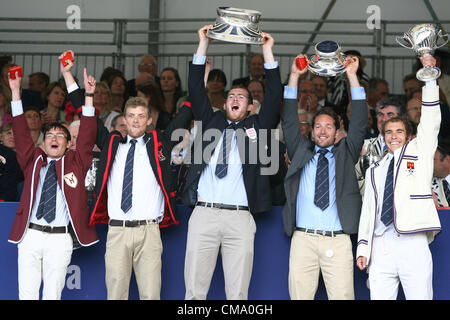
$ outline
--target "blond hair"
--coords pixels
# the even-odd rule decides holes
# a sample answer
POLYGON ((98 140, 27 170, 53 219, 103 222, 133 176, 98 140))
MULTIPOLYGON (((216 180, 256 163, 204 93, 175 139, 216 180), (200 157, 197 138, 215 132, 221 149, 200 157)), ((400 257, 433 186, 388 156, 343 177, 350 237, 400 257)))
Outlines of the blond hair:
POLYGON ((124 109, 124 113, 125 115, 128 108, 133 108, 141 106, 145 108, 147 110, 149 118, 150 116, 150 108, 149 108, 147 100, 141 97, 131 97, 126 101, 124 109))

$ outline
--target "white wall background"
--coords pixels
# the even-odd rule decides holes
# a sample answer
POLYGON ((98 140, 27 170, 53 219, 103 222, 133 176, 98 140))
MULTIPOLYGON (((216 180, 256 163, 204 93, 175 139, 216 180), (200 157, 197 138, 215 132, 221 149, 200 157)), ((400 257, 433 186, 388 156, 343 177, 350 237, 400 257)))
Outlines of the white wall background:
MULTIPOLYGON (((159 41, 196 41, 196 29, 205 24, 214 22, 218 6, 225 5, 262 11, 261 30, 273 33, 276 43, 274 50, 275 54, 289 54, 293 56, 302 51, 303 45, 289 46, 276 44, 287 40, 305 42, 310 35, 292 34, 287 35, 279 32, 285 30, 313 30, 316 24, 312 23, 295 24, 289 23, 274 23, 263 20, 272 18, 295 19, 320 19, 330 0, 316 0, 312 1, 300 0, 270 0, 231 0, 227 1, 203 0, 161 0, 160 14, 162 18, 172 19, 189 18, 203 18, 208 21, 179 23, 167 22, 159 24, 161 30, 183 29, 193 31, 176 35, 172 34, 159 34, 159 41)), ((33 18, 56 18, 65 19, 70 15, 66 13, 67 6, 76 5, 81 8, 81 29, 111 30, 111 25, 96 23, 84 23, 82 19, 144 19, 149 17, 149 0, 20 0, 0 0, 0 17, 33 18)), ((29 40, 35 39, 88 41, 92 44, 85 46, 77 45, 70 48, 79 53, 98 53, 111 54, 117 49, 113 46, 105 45, 100 46, 95 43, 111 41, 111 36, 100 34, 75 34, 69 30, 62 34, 46 34, 36 33, 12 34, 1 30, 16 28, 58 29, 65 30, 65 22, 38 22, 25 25, 23 22, 0 21, 0 54, 7 52, 50 52, 57 53, 69 48, 67 45, 19 45, 3 44, 1 40, 16 39, 29 40)), ((338 0, 331 11, 327 19, 354 20, 366 20, 370 15, 366 12, 369 5, 378 5, 381 10, 381 20, 397 20, 432 21, 431 16, 422 0, 338 0)), ((158 50, 163 54, 174 54, 173 58, 159 59, 159 69, 169 65, 177 66, 185 80, 188 56, 195 50, 195 43, 185 45, 161 45, 158 50)), ((57 60, 54 56, 32 59, 27 56, 16 56, 16 62, 28 66, 27 70, 49 70, 53 78, 57 77, 57 60)), ((407 62, 391 62, 387 67, 385 76, 391 84, 391 92, 401 93, 401 76, 410 72, 411 63, 407 62)), ((331 39, 341 43, 367 43, 372 41, 371 36, 325 35, 318 35, 314 41, 316 43, 322 40, 331 39)), ((217 58, 213 58, 213 66, 221 68, 227 73, 230 82, 241 70, 237 69, 238 60, 217 58)), ((215 41, 211 44, 209 53, 214 54, 225 52, 245 52, 246 46, 215 41)), ((87 65, 98 78, 103 67, 111 63, 111 58, 91 58, 79 61, 79 65, 87 65)), ((364 24, 336 24, 327 22, 322 25, 321 31, 354 30, 369 31, 364 24)), ((450 0, 430 0, 438 18, 450 20, 450 0)), ((383 49, 382 54, 392 56, 413 56, 412 51, 398 47, 383 49)), ((138 56, 147 52, 147 45, 126 45, 122 52, 138 56)), ((126 76, 130 78, 135 75, 138 58, 128 60, 125 66, 126 76)), ((290 64, 290 58, 280 59, 282 78, 286 77, 290 64)), ((129 41, 147 42, 147 35, 135 35, 129 37, 129 41)), ((403 33, 410 25, 394 25, 388 30, 403 33)), ((372 55, 376 53, 374 48, 356 47, 364 55, 372 55)), ((146 29, 146 24, 128 24, 128 30, 146 29)), ((251 46, 251 51, 259 52, 258 46, 251 46)), ((444 24, 444 28, 450 32, 450 24, 444 24)), ((371 76, 370 61, 366 72, 371 76)), ((343 50, 354 49, 343 46, 343 50)), ((386 40, 393 44, 391 37, 386 40)), ((313 53, 313 47, 308 52, 313 53)))

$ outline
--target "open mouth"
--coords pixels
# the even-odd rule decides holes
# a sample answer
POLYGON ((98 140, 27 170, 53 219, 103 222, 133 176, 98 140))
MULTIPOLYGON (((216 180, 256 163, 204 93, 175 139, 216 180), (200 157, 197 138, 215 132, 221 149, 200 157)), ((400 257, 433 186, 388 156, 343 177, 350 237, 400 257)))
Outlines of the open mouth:
POLYGON ((239 110, 239 106, 235 106, 237 105, 233 106, 232 106, 231 110, 232 108, 232 111, 238 111, 239 110))
POLYGON ((51 149, 56 150, 57 150, 59 146, 56 144, 51 144, 51 149))

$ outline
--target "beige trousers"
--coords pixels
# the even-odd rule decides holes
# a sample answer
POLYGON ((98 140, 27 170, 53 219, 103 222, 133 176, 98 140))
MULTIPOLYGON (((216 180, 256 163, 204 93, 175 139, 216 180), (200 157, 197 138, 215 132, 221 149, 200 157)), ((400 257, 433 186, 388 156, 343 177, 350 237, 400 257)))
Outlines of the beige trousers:
POLYGON ((290 298, 294 300, 313 300, 318 286, 319 274, 321 271, 329 300, 354 300, 353 257, 351 241, 349 235, 342 234, 331 237, 320 235, 310 234, 299 231, 295 231, 291 241, 289 269, 289 274, 288 278, 290 298))
POLYGON ((189 220, 184 272, 186 291, 185 300, 205 300, 210 286, 212 276, 215 269, 219 248, 221 252, 224 275, 226 296, 228 300, 246 300, 253 267, 254 240, 256 225, 252 215, 249 211, 228 210, 196 206, 193 211, 189 220))
POLYGON ((163 248, 160 236, 159 224, 150 224, 134 227, 125 227, 109 226, 108 230, 106 248, 105 258, 107 297, 110 300, 126 300, 129 296, 129 289, 131 273, 134 270, 139 293, 140 299, 145 300, 159 300, 161 288, 161 270, 162 266, 161 257, 163 248))

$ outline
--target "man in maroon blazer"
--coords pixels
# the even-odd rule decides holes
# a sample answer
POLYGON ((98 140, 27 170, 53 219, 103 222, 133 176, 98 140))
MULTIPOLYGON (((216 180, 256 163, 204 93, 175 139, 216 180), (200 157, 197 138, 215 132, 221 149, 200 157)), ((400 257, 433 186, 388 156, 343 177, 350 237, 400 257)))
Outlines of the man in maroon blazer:
MULTIPOLYGON (((12 103, 13 127, 19 165, 24 172, 25 180, 20 202, 9 238, 10 242, 18 244, 18 278, 20 299, 39 299, 39 289, 43 280, 44 285, 42 299, 60 299, 65 282, 66 271, 71 259, 73 244, 71 233, 82 246, 88 246, 97 242, 98 238, 94 227, 89 227, 89 215, 84 182, 86 173, 92 161, 92 151, 96 137, 97 124, 91 96, 86 96, 76 151, 70 150, 70 133, 65 127, 57 123, 49 125, 44 129, 44 141, 40 147, 35 147, 24 116, 20 93, 21 79, 16 72, 16 79, 8 78, 12 94, 12 103)), ((95 79, 87 75, 85 70, 84 83, 87 94, 95 92, 95 79)), ((72 61, 65 67, 61 66, 61 71, 64 77, 71 76, 69 71, 72 66, 72 61)))

